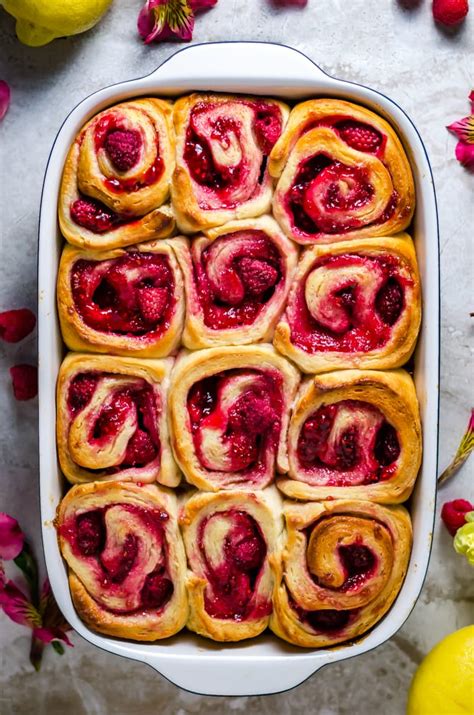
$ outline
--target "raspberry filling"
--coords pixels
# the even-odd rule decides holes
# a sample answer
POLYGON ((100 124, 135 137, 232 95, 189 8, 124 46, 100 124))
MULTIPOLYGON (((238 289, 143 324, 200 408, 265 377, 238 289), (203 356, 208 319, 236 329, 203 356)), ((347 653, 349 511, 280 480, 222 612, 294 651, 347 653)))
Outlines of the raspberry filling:
MULTIPOLYGON (((267 549, 264 537, 257 522, 246 512, 233 510, 226 512, 219 512, 203 520, 199 527, 198 545, 204 559, 206 577, 209 585, 205 593, 205 609, 211 617, 240 621, 250 618, 260 618, 272 613, 271 601, 252 603, 254 594, 266 557, 267 549), (206 549, 206 532, 214 520, 224 519, 231 519, 232 526, 227 532, 222 544, 219 544, 219 559, 211 558, 206 549)), ((213 550, 217 544, 213 543, 213 550)))
POLYGON ((240 380, 248 381, 248 372, 233 370, 196 382, 189 392, 187 403, 194 444, 202 466, 212 471, 240 472, 258 475, 265 467, 267 450, 275 450, 280 428, 282 403, 280 389, 274 377, 255 371, 255 384, 238 392, 238 384, 240 380), (228 395, 233 389, 233 383, 236 387, 236 394, 229 403, 228 395), (218 447, 220 454, 215 455, 218 447), (221 407, 225 401, 225 408, 221 407))
MULTIPOLYGON (((71 518, 60 527, 60 535, 68 541, 73 554, 87 559, 89 567, 98 573, 104 587, 114 593, 116 589, 124 585, 133 570, 139 567, 141 533, 123 532, 123 522, 119 531, 112 536, 113 548, 107 548, 106 512, 110 509, 118 509, 140 520, 144 532, 151 532, 158 547, 164 543, 163 523, 169 518, 165 512, 144 509, 128 504, 110 505, 103 508, 88 511, 71 518)), ((163 557, 159 566, 146 576, 140 594, 141 609, 160 609, 170 600, 174 589, 168 570, 165 549, 162 549, 163 557)))
POLYGON ((215 329, 237 328, 252 323, 271 299, 279 283, 284 277, 279 253, 262 231, 243 231, 219 238, 203 251, 201 258, 194 261, 194 276, 197 296, 199 300, 205 325, 215 329))
POLYGON ((301 469, 307 473, 310 483, 316 486, 350 486, 375 483, 393 476, 400 453, 400 446, 396 430, 385 419, 382 413, 372 405, 366 402, 355 400, 344 400, 330 405, 324 405, 306 419, 299 434, 297 445, 297 454, 301 469))
MULTIPOLYGON (((102 117, 96 124, 94 134, 95 152, 104 151, 115 169, 122 173, 132 170, 138 163, 143 152, 143 142, 141 132, 137 130, 125 128, 116 113, 102 117)), ((133 178, 127 179, 115 177, 108 177, 104 179, 104 183, 107 188, 116 193, 126 192, 131 193, 153 184, 159 180, 164 170, 164 165, 160 156, 158 136, 156 142, 156 157, 140 178, 133 178)))
POLYGON ((113 211, 99 201, 94 199, 83 196, 73 202, 70 208, 70 215, 72 220, 78 225, 94 233, 100 234, 114 229, 125 223, 126 219, 113 211))
MULTIPOLYGON (((106 472, 112 474, 128 468, 144 468, 159 457, 161 450, 161 444, 157 425, 159 405, 153 389, 143 381, 143 388, 118 390, 106 402, 90 426, 89 441, 100 446, 115 439, 123 428, 125 421, 132 415, 136 417, 136 428, 129 439, 124 457, 121 463, 107 468, 106 472)), ((70 383, 67 398, 67 404, 73 420, 89 403, 102 378, 109 377, 98 373, 78 373, 70 383)))
POLYGON ((293 344, 308 353, 337 351, 342 352, 367 352, 382 347, 391 338, 391 328, 397 323, 405 308, 405 290, 412 285, 411 279, 402 274, 399 260, 392 255, 376 256, 344 254, 324 258, 314 263, 294 293, 287 311, 287 315, 291 330, 291 339, 293 344))
POLYGON ((174 294, 175 282, 167 256, 139 252, 131 250, 121 258, 103 261, 80 260, 75 263, 71 272, 71 288, 76 308, 83 321, 90 327, 98 331, 138 337, 146 336, 153 340, 164 333, 169 327, 175 307, 174 294))
POLYGON ((290 606, 297 615, 300 621, 309 625, 312 629, 318 633, 327 633, 336 636, 339 632, 342 633, 346 627, 350 625, 353 621, 357 613, 357 609, 349 610, 342 610, 328 609, 313 611, 308 611, 299 606, 294 600, 289 592, 287 592, 290 606))
POLYGON ((341 588, 346 592, 358 587, 372 575, 377 564, 377 560, 373 552, 367 547, 360 543, 355 543, 347 546, 340 546, 338 550, 342 562, 346 571, 346 579, 341 588))
MULTIPOLYGON (((226 114, 210 121, 209 136, 205 135, 199 119, 209 113, 215 111, 218 105, 200 103, 193 108, 187 130, 183 156, 193 180, 202 187, 213 191, 220 197, 222 207, 233 207, 236 203, 229 197, 234 188, 247 181, 249 172, 238 116, 234 119, 226 114), (241 156, 239 161, 224 161, 217 166, 212 153, 210 142, 217 143, 228 151, 236 142, 240 149, 234 148, 235 159, 240 151, 241 156)), ((263 182, 266 171, 266 159, 282 130, 282 121, 280 109, 274 105, 268 105, 262 102, 242 102, 240 103, 252 108, 254 112, 253 129, 258 146, 262 154, 262 160, 256 186, 248 187, 251 192, 256 190, 258 185, 263 182)))

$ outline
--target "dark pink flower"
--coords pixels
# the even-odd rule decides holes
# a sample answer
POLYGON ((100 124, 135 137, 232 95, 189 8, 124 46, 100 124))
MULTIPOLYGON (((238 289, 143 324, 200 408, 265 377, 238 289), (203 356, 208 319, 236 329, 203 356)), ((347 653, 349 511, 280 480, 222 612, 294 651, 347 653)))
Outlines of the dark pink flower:
POLYGON ((472 90, 469 96, 469 100, 471 104, 471 115, 454 122, 446 127, 447 129, 456 135, 459 140, 456 146, 455 153, 457 159, 462 165, 471 170, 474 170, 474 90, 472 90))
POLYGON ((0 606, 8 617, 14 622, 28 627, 32 629, 41 626, 41 618, 38 611, 28 599, 26 595, 19 589, 13 581, 9 580, 2 584, 0 591, 0 606))
POLYGON ((24 535, 17 521, 12 517, 4 513, 0 512, 0 558, 7 560, 15 559, 19 555, 23 548, 24 542, 24 535))
POLYGON ((139 33, 146 43, 169 40, 188 41, 192 39, 194 24, 194 13, 213 7, 218 0, 147 0, 139 15, 137 25, 139 33))
POLYGON ((3 119, 8 110, 10 103, 11 94, 9 86, 4 80, 0 80, 0 121, 3 119))

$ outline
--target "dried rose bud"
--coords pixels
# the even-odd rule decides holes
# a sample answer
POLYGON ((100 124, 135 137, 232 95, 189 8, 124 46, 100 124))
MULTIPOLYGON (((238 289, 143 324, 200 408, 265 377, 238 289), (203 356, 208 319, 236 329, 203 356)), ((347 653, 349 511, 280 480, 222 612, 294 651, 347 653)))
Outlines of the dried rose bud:
POLYGON ((447 529, 452 536, 455 536, 458 529, 466 523, 465 516, 466 514, 474 509, 473 505, 469 501, 462 499, 457 499, 450 502, 447 502, 442 506, 441 517, 447 529))

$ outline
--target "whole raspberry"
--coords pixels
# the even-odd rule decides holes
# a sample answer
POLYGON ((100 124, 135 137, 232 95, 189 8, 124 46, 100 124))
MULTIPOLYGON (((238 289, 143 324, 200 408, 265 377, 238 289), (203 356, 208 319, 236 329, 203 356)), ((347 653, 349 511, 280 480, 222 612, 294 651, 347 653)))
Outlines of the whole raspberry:
POLYGON ((114 166, 120 171, 125 172, 131 169, 138 162, 142 140, 138 131, 124 130, 114 130, 108 134, 104 146, 114 166))
POLYGON ((358 151, 371 152, 375 152, 381 144, 382 138, 379 132, 370 126, 354 121, 349 120, 338 123, 337 128, 342 139, 350 146, 358 151))
POLYGON ((474 506, 469 501, 462 499, 457 499, 450 502, 446 502, 443 506, 441 513, 441 517, 447 529, 452 536, 454 536, 459 528, 465 524, 465 514, 473 510, 474 510, 474 506))
POLYGON ((101 233, 112 229, 118 220, 118 216, 112 211, 99 202, 92 199, 78 199, 71 205, 70 212, 72 220, 77 224, 95 233, 101 233))
POLYGON ((14 343, 21 341, 24 338, 34 329, 36 322, 36 318, 30 309, 19 309, 7 311, 0 313, 0 337, 7 342, 14 343))
POLYGON ((169 296, 166 288, 154 287, 147 288, 145 287, 138 290, 137 297, 140 312, 147 323, 153 324, 157 323, 163 318, 163 314, 169 302, 169 296))
POLYGON ((143 430, 137 429, 129 441, 125 455, 124 464, 134 467, 139 467, 147 464, 155 458, 157 451, 149 434, 143 430))
POLYGON ((447 26, 452 26, 458 24, 465 18, 468 13, 469 7, 468 0, 433 0, 432 10, 435 21, 447 26))
POLYGON ((263 260, 247 257, 243 257, 238 262, 238 270, 248 295, 253 296, 259 296, 277 283, 279 276, 278 271, 269 263, 263 260))

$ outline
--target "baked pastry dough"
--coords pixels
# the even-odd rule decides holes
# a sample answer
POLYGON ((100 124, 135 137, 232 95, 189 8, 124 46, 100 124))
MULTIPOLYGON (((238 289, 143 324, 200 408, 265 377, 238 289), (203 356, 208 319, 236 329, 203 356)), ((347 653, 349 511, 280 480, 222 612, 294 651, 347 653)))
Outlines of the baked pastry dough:
POLYGON ((161 240, 144 243, 125 249, 118 249, 102 252, 87 251, 68 246, 64 248, 59 268, 57 290, 58 308, 63 338, 67 346, 73 350, 155 358, 169 355, 178 346, 183 326, 185 309, 182 276, 170 242, 161 240))
POLYGON ((185 233, 191 233, 220 225, 232 220, 258 216, 270 210, 272 191, 272 182, 266 168, 267 158, 275 142, 279 137, 288 117, 288 107, 281 102, 271 99, 232 95, 202 94, 192 94, 177 100, 174 106, 174 120, 176 135, 176 167, 172 182, 172 197, 179 229, 185 233))
POLYGON ((377 114, 361 106, 337 99, 314 99, 296 105, 291 112, 286 128, 272 150, 269 161, 269 170, 272 177, 278 181, 273 200, 274 215, 287 235, 302 244, 327 243, 357 237, 388 236, 406 228, 410 223, 415 205, 415 192, 412 172, 402 145, 393 128, 377 114))
POLYGON ((281 499, 275 486, 251 494, 243 491, 211 493, 196 493, 187 500, 180 518, 190 570, 187 582, 190 609, 187 627, 191 630, 217 641, 238 641, 259 635, 268 624, 271 611, 275 569, 279 561, 283 526, 281 511, 281 499))
POLYGON ((174 168, 174 136, 172 122, 172 105, 168 102, 154 97, 125 102, 105 110, 94 117, 81 129, 69 152, 65 163, 60 191, 58 209, 61 232, 70 243, 83 248, 106 249, 130 245, 141 241, 169 236, 175 228, 174 216, 169 206, 162 206, 169 196, 171 175, 174 168))
POLYGON ((414 350, 421 320, 421 289, 414 246, 408 234, 401 234, 394 238, 357 239, 328 246, 317 246, 306 249, 300 261, 290 293, 286 310, 275 330, 274 345, 283 354, 291 358, 305 372, 316 373, 353 367, 383 369, 400 367, 408 360, 414 350))
POLYGON ((170 449, 167 416, 168 389, 173 360, 143 360, 71 353, 65 359, 60 369, 57 387, 57 442, 60 467, 71 483, 114 480, 131 480, 142 483, 158 481, 167 486, 176 486, 181 479, 170 449))
POLYGON ((284 510, 288 535, 274 597, 274 611, 269 625, 275 634, 295 645, 312 648, 320 648, 343 642, 361 635, 378 622, 389 609, 399 592, 405 576, 411 551, 412 531, 408 512, 401 506, 386 507, 363 501, 334 500, 311 504, 285 503, 284 510))
POLYGON ((280 472, 288 469, 285 441, 289 412, 299 381, 299 373, 290 363, 276 353, 270 345, 261 345, 213 348, 192 353, 178 358, 173 372, 170 393, 170 420, 175 457, 188 482, 206 491, 237 488, 253 490, 263 488, 273 481, 275 465, 280 472))
POLYGON ((345 370, 307 378, 301 387, 291 419, 288 434, 289 472, 291 479, 282 479, 278 486, 291 498, 316 500, 332 498, 367 499, 382 503, 399 503, 409 498, 421 463, 421 432, 418 403, 413 382, 409 374, 402 370, 386 371, 369 371, 345 370))
POLYGON ((185 588, 186 558, 177 520, 178 504, 174 493, 154 485, 139 486, 135 484, 118 482, 96 483, 74 486, 63 499, 58 508, 56 524, 60 549, 69 567, 69 582, 72 599, 79 616, 91 629, 112 636, 140 641, 153 641, 174 635, 185 626, 188 612, 187 597, 185 588))
POLYGON ((271 339, 275 324, 283 308, 297 263, 297 250, 294 244, 285 237, 274 220, 267 215, 258 218, 232 222, 218 228, 211 229, 191 241, 185 238, 175 238, 172 243, 184 276, 186 295, 187 312, 182 342, 185 346, 192 349, 222 345, 248 344, 271 339))

